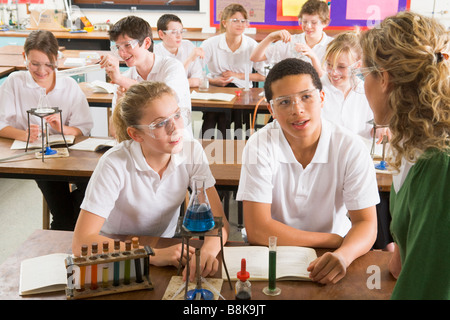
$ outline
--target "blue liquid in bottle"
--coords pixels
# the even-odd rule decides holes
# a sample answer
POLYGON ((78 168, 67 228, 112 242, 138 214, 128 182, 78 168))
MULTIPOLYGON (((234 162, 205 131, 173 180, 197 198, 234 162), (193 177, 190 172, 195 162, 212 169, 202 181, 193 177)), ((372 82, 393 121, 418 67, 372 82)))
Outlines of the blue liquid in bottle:
POLYGON ((197 205, 189 206, 186 212, 185 217, 183 223, 184 227, 190 231, 197 232, 204 232, 212 229, 215 225, 213 215, 209 205, 203 204, 197 205))

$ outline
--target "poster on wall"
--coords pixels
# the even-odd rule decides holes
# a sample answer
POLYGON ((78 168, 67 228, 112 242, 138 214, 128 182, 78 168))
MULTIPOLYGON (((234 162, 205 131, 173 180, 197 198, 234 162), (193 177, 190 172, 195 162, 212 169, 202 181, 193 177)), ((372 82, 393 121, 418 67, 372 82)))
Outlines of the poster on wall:
MULTIPOLYGON (((308 0, 244 0, 240 1, 232 0, 210 0, 211 19, 210 24, 214 27, 219 27, 221 14, 224 8, 229 4, 239 2, 247 11, 251 26, 260 29, 268 28, 271 29, 280 29, 285 28, 294 29, 299 28, 298 15, 303 5, 308 0)), ((408 9, 410 8, 410 0, 331 0, 327 2, 330 9, 330 17, 331 21, 327 29, 351 29, 356 26, 363 28, 369 28, 375 26, 386 17, 408 9)))

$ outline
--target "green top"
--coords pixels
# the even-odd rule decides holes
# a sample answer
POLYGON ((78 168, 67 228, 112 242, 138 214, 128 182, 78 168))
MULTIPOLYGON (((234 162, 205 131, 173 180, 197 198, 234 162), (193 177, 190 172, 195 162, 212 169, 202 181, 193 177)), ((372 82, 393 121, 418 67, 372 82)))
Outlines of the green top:
POLYGON ((390 199, 390 209, 392 217, 391 230, 393 237, 399 248, 402 264, 402 269, 390 299, 450 299, 450 149, 445 152, 441 152, 434 150, 427 150, 410 170, 403 184, 397 193, 392 187, 390 199))

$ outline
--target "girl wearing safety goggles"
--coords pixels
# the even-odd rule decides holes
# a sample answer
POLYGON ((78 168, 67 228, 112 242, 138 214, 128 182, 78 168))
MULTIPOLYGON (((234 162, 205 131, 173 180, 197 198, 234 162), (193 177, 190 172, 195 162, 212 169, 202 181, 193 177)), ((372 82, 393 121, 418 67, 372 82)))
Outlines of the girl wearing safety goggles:
MULTIPOLYGON (((61 126, 64 134, 77 136, 89 135, 93 126, 93 122, 88 103, 84 94, 75 80, 69 77, 56 77, 58 53, 58 43, 54 35, 50 31, 38 30, 30 33, 24 44, 24 58, 28 70, 12 72, 0 88, 0 136, 17 140, 32 142, 38 139, 41 133, 41 118, 31 115, 28 122, 27 112, 33 108, 37 108, 41 97, 45 96, 46 106, 40 106, 49 108, 56 107, 62 112, 48 115, 44 118, 50 135, 61 133, 61 126)), ((72 192, 69 188, 69 183, 61 181, 36 180, 36 181, 44 196, 52 215, 51 228, 59 230, 73 230, 81 201, 77 200, 83 198, 86 183, 76 183, 77 190, 72 192)))
MULTIPOLYGON (((163 82, 144 81, 130 87, 120 100, 113 113, 113 120, 119 144, 102 157, 91 178, 75 230, 73 244, 73 253, 78 254, 83 243, 110 241, 113 246, 113 239, 103 235, 143 235, 163 237, 174 237, 181 206, 193 177, 198 176, 206 177, 206 191, 213 215, 222 217, 224 222, 223 242, 226 241, 229 229, 218 194, 214 186, 215 181, 210 171, 208 162, 200 143, 183 132, 189 121, 188 112, 179 106, 174 92, 163 82)), ((216 257, 220 250, 219 237, 206 237, 201 250, 202 277, 213 274, 218 270, 218 261, 216 257)), ((162 266, 169 265, 178 266, 181 257, 181 262, 186 265, 186 249, 182 258, 181 244, 165 248, 155 249, 155 255, 149 262, 155 265, 162 266)), ((195 275, 195 259, 191 259, 191 281, 195 275)), ((191 246, 190 256, 194 253, 191 246)))

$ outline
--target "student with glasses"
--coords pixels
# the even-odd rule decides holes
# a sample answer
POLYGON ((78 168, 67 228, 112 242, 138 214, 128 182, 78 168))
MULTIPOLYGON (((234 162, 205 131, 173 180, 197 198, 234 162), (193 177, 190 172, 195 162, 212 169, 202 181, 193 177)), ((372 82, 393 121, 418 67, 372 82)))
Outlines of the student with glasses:
POLYGON ((313 262, 308 268, 312 280, 321 283, 335 283, 344 277, 347 267, 357 258, 371 249, 377 234, 376 205, 379 201, 378 190, 374 166, 366 146, 357 136, 338 126, 321 118, 324 96, 321 83, 317 73, 311 64, 295 58, 288 58, 275 65, 270 71, 266 79, 264 88, 270 113, 275 120, 251 136, 243 151, 242 168, 237 199, 243 202, 245 229, 249 243, 259 245, 267 245, 268 236, 277 235, 279 245, 333 248, 333 252, 326 253, 313 262))
MULTIPOLYGON (((0 88, 0 136, 7 138, 25 141, 29 138, 30 142, 36 141, 41 133, 41 118, 30 115, 30 127, 28 127, 27 111, 38 106, 41 94, 45 91, 45 97, 50 107, 58 107, 62 112, 44 117, 44 122, 48 124, 49 135, 61 133, 61 115, 64 135, 73 135, 78 136, 89 135, 93 126, 93 122, 88 103, 84 94, 75 80, 69 77, 56 77, 58 54, 58 43, 52 32, 41 30, 31 32, 24 44, 24 55, 27 71, 18 71, 11 73, 0 88)), ((84 192, 85 184, 77 183, 77 191, 71 193, 67 182, 49 181, 43 181, 37 180, 37 184, 43 193, 53 217, 51 225, 51 229, 66 230, 73 230, 79 208, 84 192)))
MULTIPOLYGON (((102 57, 100 64, 105 70, 112 83, 116 84, 118 88, 113 98, 112 107, 114 108, 120 95, 124 92, 132 85, 145 80, 160 81, 165 83, 175 91, 179 100, 180 107, 190 111, 191 109, 191 103, 189 85, 183 65, 177 60, 171 57, 158 55, 153 52, 153 41, 152 30, 149 23, 140 17, 132 16, 128 16, 115 23, 109 32, 110 40, 114 42, 111 48, 113 54, 108 54, 102 57), (119 66, 119 57, 125 62, 128 68, 125 72, 121 73, 119 66)), ((114 136, 114 126, 111 124, 112 129, 110 133, 114 136)))
MULTIPOLYGON (((373 114, 364 92, 364 82, 355 73, 361 66, 362 50, 359 44, 358 33, 351 31, 341 33, 332 41, 328 44, 324 59, 323 66, 324 74, 321 78, 323 89, 325 93, 324 106, 322 114, 325 119, 343 126, 356 134, 367 139, 371 139, 373 134, 373 124, 370 123, 373 119, 373 114)), ((383 128, 375 131, 378 137, 378 144, 382 141, 384 135, 390 135, 389 129, 383 128)))
POLYGON ((309 0, 303 5, 298 17, 300 25, 304 33, 291 35, 288 30, 281 30, 272 32, 264 39, 259 44, 250 57, 252 61, 266 61, 272 65, 286 58, 290 58, 295 57, 311 63, 315 68, 319 75, 322 76, 322 61, 327 45, 333 38, 327 35, 323 30, 330 23, 330 14, 327 2, 316 0, 309 0))
MULTIPOLYGON (((221 34, 210 38, 204 41, 201 46, 204 52, 204 62, 207 66, 209 70, 209 83, 214 86, 223 87, 235 87, 239 88, 252 87, 252 82, 264 81, 264 63, 252 63, 249 58, 252 51, 257 45, 257 41, 243 34, 245 29, 248 25, 248 17, 246 9, 241 4, 230 4, 222 11, 220 28, 221 34), (246 66, 248 68, 249 76, 248 84, 245 78, 246 66), (253 68, 256 72, 252 72, 253 68)), ((210 138, 215 135, 209 133, 217 126, 222 138, 226 138, 226 130, 231 125, 226 123, 223 118, 223 113, 205 112, 203 116, 202 137, 206 134, 206 138, 210 138)), ((243 120, 249 129, 249 112, 233 111, 234 130, 242 129, 243 120)))
POLYGON ((199 57, 203 57, 203 51, 197 47, 190 41, 182 38, 186 30, 184 29, 180 18, 173 14, 164 14, 158 19, 157 26, 158 34, 161 40, 161 42, 155 45, 154 51, 156 55, 173 57, 183 63, 189 83, 190 87, 198 87, 202 76, 202 64, 199 57))
MULTIPOLYGON (((223 241, 226 242, 229 228, 219 197, 214 186, 215 182, 201 144, 186 133, 190 117, 186 109, 180 108, 173 90, 162 82, 144 81, 130 87, 119 101, 113 113, 113 119, 119 144, 104 154, 100 160, 90 180, 74 234, 72 250, 79 255, 81 246, 87 243, 109 241, 112 247, 114 237, 130 235, 144 235, 162 237, 174 237, 180 210, 193 177, 202 176, 206 178, 206 192, 214 216, 221 216, 224 222, 223 241)), ((220 239, 216 237, 205 237, 201 252, 202 276, 215 273, 218 269, 217 255, 220 251, 220 239)), ((178 266, 180 257, 186 265, 186 250, 181 258, 181 243, 167 248, 154 249, 156 255, 150 259, 150 263, 160 266, 170 265, 178 266)), ((190 272, 193 281, 195 275, 195 267, 190 272)), ((190 247, 191 258, 194 250, 190 247)), ((191 259, 191 268, 195 261, 191 259)))

